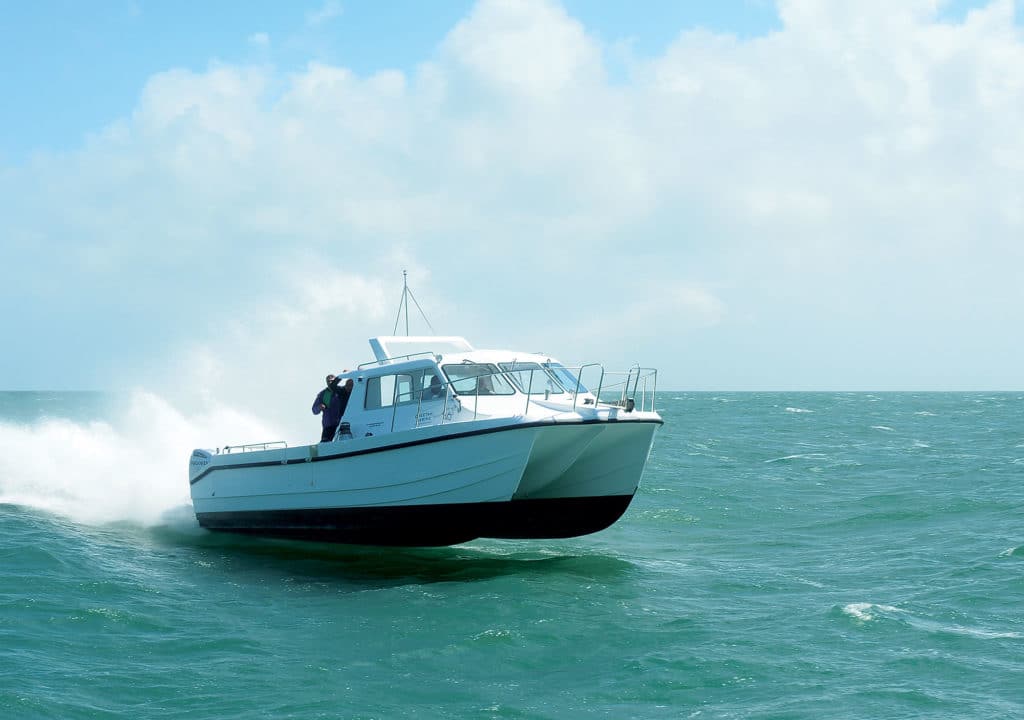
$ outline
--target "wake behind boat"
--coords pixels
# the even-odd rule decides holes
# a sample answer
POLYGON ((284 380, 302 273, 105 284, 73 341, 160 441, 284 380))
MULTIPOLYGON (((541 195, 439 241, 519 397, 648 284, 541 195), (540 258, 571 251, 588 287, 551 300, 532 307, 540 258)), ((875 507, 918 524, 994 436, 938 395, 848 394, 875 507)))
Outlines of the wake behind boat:
POLYGON ((355 381, 343 420, 332 441, 292 448, 281 442, 193 451, 190 462, 191 497, 199 524, 211 530, 347 543, 401 546, 451 545, 479 538, 563 538, 598 532, 620 519, 635 494, 662 418, 655 410, 656 371, 637 367, 622 373, 607 372, 598 364, 569 369, 548 355, 474 348, 463 337, 387 336, 369 340, 376 359, 338 377, 355 381), (583 378, 597 382, 589 390, 583 378))

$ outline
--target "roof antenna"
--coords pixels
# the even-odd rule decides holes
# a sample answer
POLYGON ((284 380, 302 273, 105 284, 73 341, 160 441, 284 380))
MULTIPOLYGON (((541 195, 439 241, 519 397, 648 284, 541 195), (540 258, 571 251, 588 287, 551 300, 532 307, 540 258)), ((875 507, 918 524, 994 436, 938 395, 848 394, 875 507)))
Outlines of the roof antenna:
POLYGON ((403 269, 403 291, 393 332, 393 335, 397 333, 398 326, 402 315, 403 305, 405 310, 405 328, 406 336, 409 337, 409 323, 408 300, 411 298, 419 311, 423 319, 434 335, 436 333, 409 287, 407 281, 407 271, 403 269))

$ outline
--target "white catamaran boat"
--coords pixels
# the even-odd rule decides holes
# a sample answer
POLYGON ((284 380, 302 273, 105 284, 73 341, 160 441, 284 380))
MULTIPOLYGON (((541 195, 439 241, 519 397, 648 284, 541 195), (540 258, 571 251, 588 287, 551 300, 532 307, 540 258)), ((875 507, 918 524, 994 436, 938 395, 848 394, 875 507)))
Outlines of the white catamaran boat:
POLYGON ((609 373, 597 364, 571 369, 543 354, 474 349, 463 337, 389 336, 370 339, 375 360, 339 377, 355 381, 349 403, 333 441, 291 448, 281 442, 193 451, 190 461, 191 496, 199 525, 212 530, 347 543, 402 546, 450 545, 478 538, 564 538, 601 531, 622 516, 636 492, 658 428, 664 421, 655 410, 656 370, 635 367, 625 373, 609 373), (593 377, 590 390, 582 382, 593 377))

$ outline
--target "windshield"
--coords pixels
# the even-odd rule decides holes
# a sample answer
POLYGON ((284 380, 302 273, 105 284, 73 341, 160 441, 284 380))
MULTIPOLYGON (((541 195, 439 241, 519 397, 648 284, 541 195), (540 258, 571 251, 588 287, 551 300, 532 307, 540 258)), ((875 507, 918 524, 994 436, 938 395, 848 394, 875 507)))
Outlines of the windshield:
POLYGON ((443 369, 456 393, 460 395, 511 395, 515 393, 514 389, 495 366, 491 364, 475 363, 445 364, 443 369))
POLYGON ((559 382, 568 392, 573 393, 577 391, 577 387, 580 393, 585 393, 590 392, 577 377, 577 375, 559 363, 545 363, 544 366, 557 378, 559 382))
MULTIPOLYGON (((498 364, 520 391, 524 393, 535 394, 560 394, 566 392, 552 374, 535 362, 507 362, 498 364)), ((575 379, 572 386, 575 387, 575 379)))

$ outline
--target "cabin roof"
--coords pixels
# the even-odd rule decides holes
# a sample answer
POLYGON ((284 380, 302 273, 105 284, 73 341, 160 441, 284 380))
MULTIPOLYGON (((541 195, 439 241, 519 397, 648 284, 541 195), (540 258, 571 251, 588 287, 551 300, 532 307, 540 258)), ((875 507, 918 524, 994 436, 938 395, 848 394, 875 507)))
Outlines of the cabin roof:
POLYGON ((440 354, 444 355, 471 352, 474 348, 465 338, 458 336, 380 336, 368 340, 377 362, 383 362, 403 358, 422 353, 440 354))

